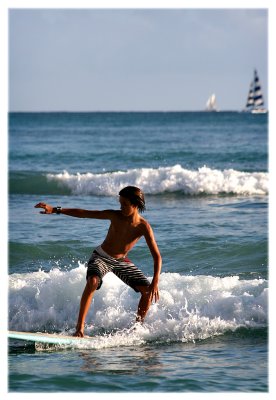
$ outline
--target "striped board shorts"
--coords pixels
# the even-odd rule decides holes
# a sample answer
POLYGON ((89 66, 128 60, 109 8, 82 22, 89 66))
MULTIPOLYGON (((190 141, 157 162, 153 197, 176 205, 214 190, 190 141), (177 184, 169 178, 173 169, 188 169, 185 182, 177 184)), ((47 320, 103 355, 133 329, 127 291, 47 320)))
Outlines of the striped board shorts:
POLYGON ((98 246, 93 252, 88 262, 87 266, 87 270, 86 279, 92 276, 97 276, 99 279, 99 283, 97 289, 98 291, 102 284, 102 279, 108 272, 112 272, 125 283, 137 292, 139 292, 136 286, 149 286, 150 284, 149 280, 145 276, 142 271, 135 266, 128 258, 124 258, 116 259, 110 256, 102 250, 101 246, 98 246))

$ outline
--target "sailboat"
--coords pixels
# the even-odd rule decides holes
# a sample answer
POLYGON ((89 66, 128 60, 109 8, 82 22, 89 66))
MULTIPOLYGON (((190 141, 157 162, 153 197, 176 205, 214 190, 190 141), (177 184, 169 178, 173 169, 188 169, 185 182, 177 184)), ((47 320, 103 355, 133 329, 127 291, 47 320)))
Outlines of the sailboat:
POLYGON ((215 94, 212 94, 208 99, 206 105, 206 109, 204 110, 214 112, 218 111, 216 102, 216 98, 215 94))
POLYGON ((254 70, 254 76, 253 80, 250 85, 249 91, 246 104, 244 111, 246 112, 257 113, 267 113, 267 109, 265 108, 264 107, 264 101, 260 83, 258 75, 256 70, 254 70))

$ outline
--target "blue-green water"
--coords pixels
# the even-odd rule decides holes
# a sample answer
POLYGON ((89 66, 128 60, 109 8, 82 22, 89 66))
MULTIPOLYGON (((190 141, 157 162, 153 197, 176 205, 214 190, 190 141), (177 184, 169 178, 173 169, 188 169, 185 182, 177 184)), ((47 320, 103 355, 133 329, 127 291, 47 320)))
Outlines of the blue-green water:
MULTIPOLYGON (((268 201, 267 142, 267 115, 219 112, 215 113, 11 113, 9 117, 9 329, 16 330, 60 332, 73 332, 85 279, 85 264, 93 249, 104 239, 108 223, 96 220, 81 220, 64 216, 39 214, 33 207, 40 200, 54 205, 95 209, 118 208, 118 191, 129 184, 141 187, 146 195, 147 210, 145 216, 152 225, 163 259, 163 267, 160 279, 160 301, 152 306, 143 326, 132 329, 139 296, 110 273, 106 276, 101 290, 96 293, 87 321, 86 333, 96 337, 91 348, 43 350, 30 344, 9 341, 9 391, 14 392, 129 392, 216 392, 220 391, 263 392, 268 391, 267 340, 268 317, 267 302, 268 291, 267 210, 268 201)), ((145 242, 141 240, 130 253, 130 258, 151 278, 153 271, 152 259, 145 242)))

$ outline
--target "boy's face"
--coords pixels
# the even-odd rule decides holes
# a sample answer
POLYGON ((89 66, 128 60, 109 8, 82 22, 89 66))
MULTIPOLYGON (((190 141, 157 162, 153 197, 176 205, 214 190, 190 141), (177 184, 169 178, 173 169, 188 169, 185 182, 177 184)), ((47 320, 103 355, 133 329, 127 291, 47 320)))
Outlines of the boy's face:
POLYGON ((133 214, 137 210, 137 206, 132 205, 130 201, 126 198, 120 195, 119 200, 121 207, 122 214, 125 216, 129 216, 133 214))

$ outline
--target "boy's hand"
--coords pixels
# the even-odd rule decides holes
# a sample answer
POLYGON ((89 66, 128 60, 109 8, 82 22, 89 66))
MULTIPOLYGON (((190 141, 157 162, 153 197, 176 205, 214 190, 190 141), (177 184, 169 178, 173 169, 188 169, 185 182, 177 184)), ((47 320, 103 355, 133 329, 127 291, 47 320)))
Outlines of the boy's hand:
POLYGON ((150 286, 150 295, 151 303, 154 299, 155 303, 159 300, 159 295, 158 282, 153 281, 150 286))
POLYGON ((49 205, 48 205, 45 203, 41 202, 37 204, 33 207, 38 208, 43 208, 44 210, 45 211, 40 211, 41 214, 52 214, 53 212, 53 207, 49 205))

